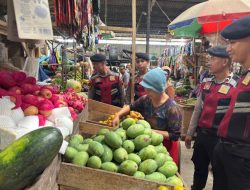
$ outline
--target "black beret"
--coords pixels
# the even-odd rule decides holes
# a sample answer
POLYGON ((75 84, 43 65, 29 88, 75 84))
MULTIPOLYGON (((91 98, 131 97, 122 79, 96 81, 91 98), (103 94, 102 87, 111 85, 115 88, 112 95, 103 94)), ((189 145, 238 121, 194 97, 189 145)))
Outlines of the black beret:
POLYGON ((225 58, 229 58, 229 55, 226 50, 226 47, 220 46, 214 46, 216 47, 209 48, 207 51, 209 55, 217 57, 225 58))
POLYGON ((222 37, 229 40, 235 40, 245 38, 249 36, 250 36, 250 16, 246 16, 246 17, 241 18, 238 20, 227 26, 221 33, 222 37))
POLYGON ((149 56, 145 53, 136 53, 137 60, 138 59, 142 59, 148 61, 149 61, 149 56))
POLYGON ((96 54, 92 56, 91 55, 90 60, 93 62, 105 62, 106 60, 106 56, 102 54, 96 54))

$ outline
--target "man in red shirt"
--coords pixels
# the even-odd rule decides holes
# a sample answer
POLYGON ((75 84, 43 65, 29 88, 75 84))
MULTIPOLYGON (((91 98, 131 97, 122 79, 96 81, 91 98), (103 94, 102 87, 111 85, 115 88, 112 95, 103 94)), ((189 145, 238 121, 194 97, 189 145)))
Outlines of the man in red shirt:
POLYGON ((205 187, 207 179, 208 173, 208 167, 211 162, 214 148, 217 143, 218 139, 217 134, 217 130, 221 120, 224 116, 225 113, 228 108, 233 90, 237 83, 237 77, 230 73, 230 66, 231 62, 228 54, 226 51, 226 47, 218 46, 208 49, 209 59, 208 66, 209 70, 214 76, 210 78, 205 78, 200 86, 200 94, 198 97, 196 105, 192 116, 187 134, 185 139, 186 147, 190 149, 192 137, 196 131, 197 133, 197 137, 194 144, 194 150, 192 158, 193 163, 195 168, 194 175, 193 184, 191 188, 193 190, 201 190, 205 187))
POLYGON ((218 135, 220 139, 214 150, 213 164, 214 166, 214 183, 213 190, 250 190, 250 182, 249 184, 250 176, 250 15, 234 22, 223 30, 221 34, 224 38, 229 40, 229 44, 227 50, 233 61, 241 64, 244 70, 244 71, 235 89, 234 89, 229 108, 220 124, 218 131, 218 135))
POLYGON ((90 58, 93 64, 96 74, 90 78, 90 86, 89 90, 88 95, 89 98, 94 100, 109 104, 122 107, 124 103, 124 95, 123 91, 122 82, 120 79, 119 75, 109 70, 109 69, 106 65, 106 58, 104 55, 100 54, 95 54, 90 58))
POLYGON ((143 53, 136 53, 136 68, 138 69, 138 73, 135 78, 135 101, 141 97, 147 94, 144 88, 140 83, 143 79, 143 76, 148 72, 149 62, 149 56, 147 54, 143 53))

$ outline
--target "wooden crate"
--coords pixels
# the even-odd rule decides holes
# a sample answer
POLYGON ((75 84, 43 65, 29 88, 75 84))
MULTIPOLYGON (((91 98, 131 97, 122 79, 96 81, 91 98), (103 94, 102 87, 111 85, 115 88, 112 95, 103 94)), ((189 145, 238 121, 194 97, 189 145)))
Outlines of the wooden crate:
POLYGON ((97 121, 97 122, 101 120, 106 120, 109 116, 118 112, 118 111, 122 108, 111 105, 100 102, 90 99, 88 99, 88 106, 87 104, 88 113, 83 117, 81 121, 97 121))
MULTIPOLYGON (((61 190, 99 190, 101 189, 108 190, 156 190, 161 185, 167 185, 165 184, 159 183, 147 180, 140 179, 133 177, 117 173, 114 173, 97 169, 94 169, 86 167, 81 167, 77 166, 67 163, 62 162, 58 178, 58 183, 61 190)), ((169 186, 169 190, 173 190, 173 187, 169 186)))
POLYGON ((26 190, 58 190, 59 188, 57 183, 57 179, 61 164, 61 156, 58 154, 54 159, 50 165, 45 169, 41 176, 39 176, 36 182, 31 186, 25 189, 26 190))
POLYGON ((87 122, 80 122, 79 127, 80 134, 81 134, 85 137, 89 137, 93 135, 96 135, 100 129, 105 128, 109 129, 110 130, 114 130, 118 128, 119 127, 110 127, 102 125, 95 124, 87 122))
POLYGON ((179 103, 180 110, 181 108, 182 120, 181 136, 183 139, 186 135, 189 125, 192 115, 194 108, 194 106, 187 106, 180 104, 179 103))
POLYGON ((82 119, 84 118, 88 111, 86 110, 88 109, 84 109, 79 115, 78 113, 77 119, 74 121, 73 126, 73 130, 72 134, 78 134, 79 132, 79 125, 82 119))

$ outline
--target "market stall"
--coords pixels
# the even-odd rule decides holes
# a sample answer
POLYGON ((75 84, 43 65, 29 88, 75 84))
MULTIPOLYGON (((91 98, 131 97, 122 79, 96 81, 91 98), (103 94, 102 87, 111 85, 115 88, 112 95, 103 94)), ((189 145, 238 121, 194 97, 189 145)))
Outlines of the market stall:
POLYGON ((73 135, 69 140, 69 145, 65 153, 61 166, 58 179, 58 183, 61 189, 76 189, 74 188, 87 189, 89 188, 94 189, 104 188, 121 189, 128 189, 129 186, 132 189, 157 189, 160 185, 167 186, 172 189, 176 186, 185 186, 185 183, 178 173, 178 167, 168 153, 166 148, 161 144, 163 141, 163 136, 152 131, 149 123, 145 121, 139 113, 135 112, 132 112, 123 119, 119 128, 115 127, 110 127, 102 125, 94 124, 88 122, 80 124, 80 135, 73 135))
MULTIPOLYGON (((111 189, 156 189, 161 185, 172 190, 176 186, 182 189, 187 188, 182 178, 178 172, 178 167, 173 161, 166 148, 162 145, 163 136, 152 131, 150 126, 142 117, 140 113, 131 112, 125 117, 120 126, 112 127, 114 116, 121 108, 87 99, 85 94, 81 94, 84 78, 76 73, 82 73, 85 61, 80 60, 77 65, 77 57, 79 53, 77 49, 77 42, 81 40, 84 48, 93 53, 96 38, 94 21, 98 15, 98 1, 83 1, 79 4, 59 1, 44 1, 42 6, 40 2, 33 2, 22 2, 14 7, 19 9, 18 16, 22 7, 36 7, 35 12, 42 18, 49 18, 50 23, 40 28, 36 24, 35 16, 30 18, 34 26, 32 35, 28 33, 20 35, 20 30, 25 31, 24 25, 17 22, 17 33, 16 38, 21 41, 27 57, 24 67, 10 64, 5 52, 1 55, 0 72, 0 116, 1 120, 0 127, 0 166, 0 189, 25 189, 29 190, 48 189, 98 189, 102 188, 111 189), (55 23, 51 23, 49 11, 49 3, 53 5, 55 23), (51 76, 39 82, 39 78, 46 69, 51 76), (63 38, 62 43, 53 38, 53 31, 63 38), (69 38, 73 40, 73 47, 67 47, 69 38), (38 45, 36 40, 51 40, 38 45), (44 49, 44 55, 40 55, 42 45, 44 49), (35 31, 40 31, 39 36, 35 31), (57 52, 56 47, 61 47, 57 52), (50 49, 50 54, 45 52, 50 49)), ((133 0, 132 9, 133 28, 112 27, 106 26, 101 29, 126 32, 132 32, 133 39, 132 54, 132 84, 134 84, 135 62, 136 14, 136 1, 133 0)), ((8 15, 8 24, 1 24, 1 33, 6 35, 2 28, 10 27, 10 21, 17 19, 8 15)), ((0 47, 5 50, 5 46, 0 47)))

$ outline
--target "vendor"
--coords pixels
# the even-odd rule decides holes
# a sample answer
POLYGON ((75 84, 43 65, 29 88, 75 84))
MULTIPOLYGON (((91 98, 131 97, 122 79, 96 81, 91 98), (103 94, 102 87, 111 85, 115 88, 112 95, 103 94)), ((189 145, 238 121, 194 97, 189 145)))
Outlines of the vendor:
POLYGON ((124 100, 123 90, 122 83, 120 79, 119 75, 109 70, 109 69, 106 65, 106 58, 104 55, 100 54, 95 54, 90 58, 93 64, 94 69, 96 73, 91 78, 90 82, 90 86, 88 94, 88 98, 105 103, 120 107, 123 106, 124 100))
POLYGON ((131 98, 129 97, 131 97, 130 94, 131 90, 130 92, 130 76, 128 72, 127 73, 126 68, 124 64, 120 64, 122 65, 119 65, 119 69, 120 75, 122 81, 124 92, 124 100, 127 105, 129 103, 131 98))
POLYGON ((163 70, 167 72, 167 79, 166 77, 167 82, 166 89, 165 91, 168 96, 173 99, 174 99, 175 95, 175 90, 173 85, 170 79, 171 71, 171 69, 167 66, 165 66, 161 68, 163 69, 163 70))
POLYGON ((173 100, 169 98, 169 96, 165 93, 166 83, 166 73, 160 68, 156 68, 149 71, 148 73, 144 75, 143 80, 140 84, 144 87, 147 94, 141 97, 130 106, 126 105, 119 111, 113 121, 113 125, 116 126, 119 124, 120 118, 130 113, 130 109, 141 113, 145 119, 149 122, 154 131, 163 135, 165 140, 164 139, 164 144, 167 148, 170 154, 178 165, 178 140, 180 136, 181 122, 181 114, 179 108, 173 100))
POLYGON ((200 86, 200 94, 198 97, 194 110, 190 123, 188 131, 185 139, 186 147, 189 148, 191 147, 191 141, 196 131, 197 135, 194 145, 194 149, 193 153, 192 160, 194 164, 194 171, 193 184, 190 190, 201 190, 205 188, 208 175, 208 167, 212 160, 214 147, 218 141, 217 132, 218 127, 223 117, 229 106, 229 105, 233 91, 237 83, 238 77, 233 75, 230 71, 230 67, 231 63, 228 53, 226 51, 226 47, 218 46, 208 49, 209 59, 208 64, 209 72, 213 74, 214 76, 210 78, 205 78, 200 86))
POLYGON ((134 84, 135 92, 135 97, 134 99, 136 100, 145 95, 146 95, 146 92, 144 88, 140 83, 142 80, 144 75, 148 72, 149 64, 150 64, 149 60, 149 56, 147 54, 143 53, 136 53, 136 68, 138 69, 138 73, 135 78, 135 86, 134 84))
POLYGON ((224 38, 229 40, 229 44, 227 50, 233 61, 241 64, 244 70, 233 93, 229 108, 226 113, 224 119, 222 120, 218 130, 218 135, 220 139, 214 150, 214 155, 213 159, 214 163, 214 183, 213 190, 250 190, 250 185, 249 181, 250 177, 250 15, 234 22, 223 30, 221 34, 224 38))

